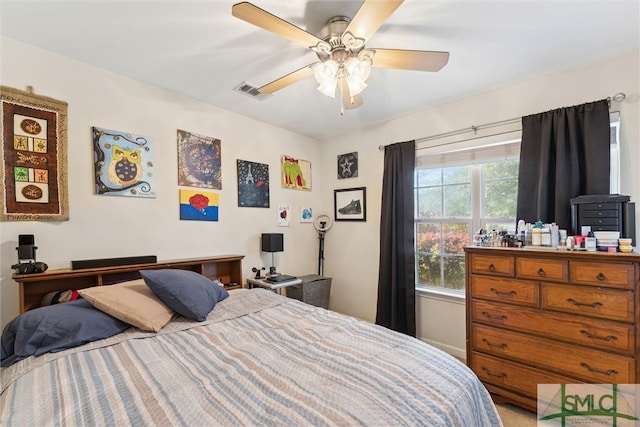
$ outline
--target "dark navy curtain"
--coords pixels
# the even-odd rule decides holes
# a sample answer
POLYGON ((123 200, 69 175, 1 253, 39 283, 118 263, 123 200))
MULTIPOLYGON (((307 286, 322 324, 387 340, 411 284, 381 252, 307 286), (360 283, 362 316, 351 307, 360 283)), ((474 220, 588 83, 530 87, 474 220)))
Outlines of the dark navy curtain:
POLYGON ((409 141, 385 146, 380 231, 380 254, 376 324, 416 337, 415 307, 415 268, 414 245, 414 180, 415 158, 415 141, 409 141))
POLYGON ((610 189, 610 129, 608 100, 598 101, 522 117, 522 136, 518 183, 517 219, 533 223, 539 220, 547 223, 556 222, 561 229, 571 230, 570 199, 580 195, 608 194, 610 189))

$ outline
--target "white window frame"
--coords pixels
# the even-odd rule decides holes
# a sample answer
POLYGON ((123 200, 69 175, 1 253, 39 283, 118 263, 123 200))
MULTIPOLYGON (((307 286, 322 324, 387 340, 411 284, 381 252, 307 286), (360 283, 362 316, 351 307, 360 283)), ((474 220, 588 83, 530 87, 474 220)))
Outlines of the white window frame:
MULTIPOLYGON (((519 156, 521 133, 520 121, 505 121, 503 125, 489 126, 485 129, 474 128, 474 137, 461 138, 460 133, 454 132, 441 138, 425 140, 429 144, 418 141, 416 152, 416 169, 428 166, 446 166, 458 164, 474 164, 485 163, 490 160, 513 158, 514 151, 519 156), (503 154, 499 154, 501 149, 503 154)), ((610 112, 611 146, 610 185, 610 194, 618 194, 620 186, 620 145, 619 141, 620 127, 620 112, 610 112)), ((449 289, 435 286, 428 286, 416 283, 415 288, 417 292, 424 293, 437 298, 457 302, 465 299, 465 291, 449 289)), ((474 180, 472 175, 472 213, 470 233, 486 225, 486 218, 482 218, 482 205, 479 201, 474 199, 474 194, 484 197, 480 192, 480 188, 473 188, 474 184, 481 188, 481 179, 474 180)), ((416 261, 416 279, 418 276, 418 265, 416 261)), ((420 222, 416 217, 414 224, 420 222)), ((445 221, 444 217, 441 223, 445 221)))

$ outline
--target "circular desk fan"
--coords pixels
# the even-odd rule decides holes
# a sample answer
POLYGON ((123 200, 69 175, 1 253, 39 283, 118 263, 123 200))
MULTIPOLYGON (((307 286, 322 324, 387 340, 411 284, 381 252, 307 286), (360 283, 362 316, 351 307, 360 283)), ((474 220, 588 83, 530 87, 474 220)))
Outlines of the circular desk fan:
POLYGON ((365 44, 404 0, 365 0, 354 17, 336 16, 328 20, 318 37, 248 2, 236 3, 232 8, 232 15, 237 18, 263 29, 298 43, 315 52, 319 60, 275 80, 257 89, 261 94, 271 94, 304 78, 313 75, 320 85, 318 89, 327 96, 335 97, 336 88, 339 88, 342 109, 354 109, 362 104, 361 92, 366 86, 366 82, 372 67, 434 72, 439 70, 448 63, 449 52, 394 49, 366 48, 365 44))
POLYGON ((332 227, 333 221, 330 216, 324 214, 320 214, 315 217, 313 222, 314 226, 318 233, 319 243, 318 268, 318 275, 323 275, 324 251, 324 238, 327 231, 332 227))

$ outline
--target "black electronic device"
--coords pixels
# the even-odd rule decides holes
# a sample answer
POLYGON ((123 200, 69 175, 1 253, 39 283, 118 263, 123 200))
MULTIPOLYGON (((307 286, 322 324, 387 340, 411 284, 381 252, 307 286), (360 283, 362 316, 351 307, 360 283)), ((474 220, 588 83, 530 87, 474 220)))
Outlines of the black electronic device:
POLYGON ((298 279, 297 278, 297 277, 289 275, 279 274, 278 275, 272 276, 267 277, 266 280, 270 282, 277 283, 294 280, 298 279))
POLYGON ((48 268, 47 264, 43 262, 37 262, 31 261, 33 262, 20 263, 12 265, 11 268, 14 269, 16 274, 30 274, 41 273, 45 272, 48 268))
POLYGON ((35 239, 33 233, 28 235, 18 235, 18 245, 19 245, 16 249, 18 252, 18 263, 27 262, 35 262, 36 258, 36 252, 35 239))
POLYGON ((257 268, 259 267, 253 267, 251 271, 255 273, 255 275, 254 279, 262 279, 261 272, 261 271, 265 270, 265 267, 257 268))

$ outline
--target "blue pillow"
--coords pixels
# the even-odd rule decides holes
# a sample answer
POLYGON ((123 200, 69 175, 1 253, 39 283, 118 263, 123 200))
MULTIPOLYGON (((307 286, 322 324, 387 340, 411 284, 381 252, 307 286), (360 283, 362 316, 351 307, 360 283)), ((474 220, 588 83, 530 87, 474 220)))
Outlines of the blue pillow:
POLYGON ((73 301, 42 307, 25 312, 9 322, 4 328, 0 341, 1 351, 0 366, 5 367, 32 355, 37 356, 49 352, 56 352, 71 348, 90 342, 106 338, 128 329, 130 325, 115 318, 93 307, 91 303, 80 298, 73 301))
POLYGON ((162 269, 158 270, 144 270, 140 271, 145 282, 161 301, 176 312, 183 316, 196 321, 203 321, 218 302, 228 297, 228 292, 221 286, 202 275, 192 271, 175 269, 162 269))

